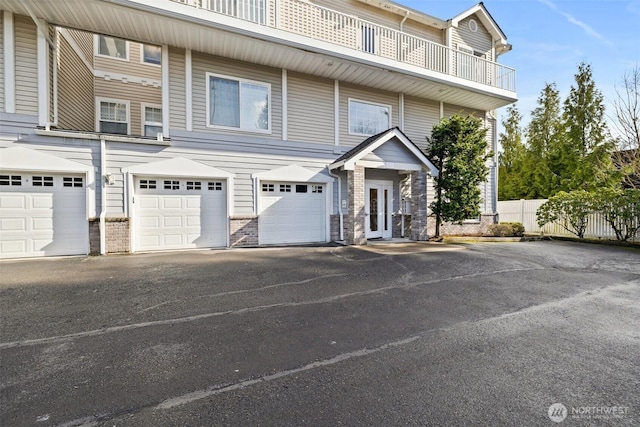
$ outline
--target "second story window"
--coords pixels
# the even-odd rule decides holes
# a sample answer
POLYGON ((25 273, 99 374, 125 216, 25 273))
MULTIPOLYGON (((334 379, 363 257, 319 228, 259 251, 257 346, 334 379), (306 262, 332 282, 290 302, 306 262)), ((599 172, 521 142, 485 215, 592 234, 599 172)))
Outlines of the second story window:
POLYGON ((124 60, 128 60, 128 42, 125 40, 117 38, 99 35, 97 44, 97 54, 102 56, 106 56, 110 57, 124 60))
POLYGON ((385 131, 391 127, 391 106, 387 105, 371 103, 352 99, 349 99, 349 134, 357 135, 370 136, 385 131))
POLYGON ((158 134, 163 132, 162 119, 162 108, 158 106, 153 105, 153 106, 142 104, 143 120, 143 135, 150 137, 156 137, 158 134))
POLYGON ((234 129, 252 132, 270 133, 271 129, 270 108, 270 94, 271 88, 270 84, 215 75, 207 72, 207 126, 234 129))
POLYGON ((114 134, 121 134, 125 135, 129 134, 129 107, 128 102, 122 101, 98 99, 97 101, 98 115, 98 132, 114 134))
POLYGON ((157 46, 149 45, 142 45, 142 62, 147 64, 160 65, 161 63, 161 47, 157 46))

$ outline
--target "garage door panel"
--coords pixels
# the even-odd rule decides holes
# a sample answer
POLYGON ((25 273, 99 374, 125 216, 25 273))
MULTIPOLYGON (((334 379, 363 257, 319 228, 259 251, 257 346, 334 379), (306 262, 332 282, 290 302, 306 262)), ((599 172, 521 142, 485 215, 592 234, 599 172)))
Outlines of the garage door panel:
POLYGON ((181 227, 182 225, 182 217, 178 216, 163 216, 162 219, 162 223, 164 227, 181 227))
POLYGON ((0 199, 0 209, 25 209, 27 201, 26 202, 27 196, 20 195, 4 194, 0 199))
POLYGON ((147 209, 157 209, 159 208, 159 204, 160 202, 158 197, 148 196, 144 196, 146 197, 139 197, 137 203, 139 204, 140 208, 147 209))
POLYGON ((311 193, 311 186, 307 185, 308 193, 296 192, 296 184, 282 184, 275 182, 273 187, 275 192, 264 192, 260 194, 259 236, 261 244, 296 243, 319 242, 326 240, 326 193, 311 193), (292 192, 280 192, 280 188, 286 188, 290 186, 292 192))
POLYGON ((36 176, 46 175, 52 185, 46 187, 33 185, 36 181, 28 173, 18 174, 22 177, 21 186, 0 186, 0 257, 5 258, 84 254, 88 253, 88 228, 86 210, 86 190, 84 177, 71 175, 41 174, 36 176), (63 177, 72 177, 82 184, 78 187, 67 188, 63 186, 63 177))
POLYGON ((31 207, 34 209, 53 209, 54 206, 53 201, 54 197, 51 193, 51 195, 33 195, 31 198, 31 207))
POLYGON ((51 231, 53 235, 53 233, 54 223, 53 218, 32 218, 31 227, 32 231, 51 231))
POLYGON ((4 233, 14 231, 22 232, 26 231, 26 218, 0 218, 0 232, 4 233))
MULTIPOLYGON (((202 189, 194 189, 192 185, 187 189, 187 181, 195 181, 191 179, 186 178, 179 180, 171 180, 179 183, 175 190, 161 190, 145 189, 135 198, 141 202, 136 204, 136 250, 154 250, 217 247, 224 247, 227 243, 226 185, 220 190, 213 191, 208 189, 207 183, 202 180, 194 180, 202 182, 202 189), (156 218, 155 222, 150 221, 150 217, 156 218), (149 203, 149 199, 154 199, 154 203, 149 203), (155 235, 156 239, 150 239, 150 237, 155 235)), ((135 187, 139 191, 138 180, 135 187)))
POLYGON ((182 198, 178 196, 169 196, 161 199, 162 207, 164 209, 181 209, 182 207, 182 198))

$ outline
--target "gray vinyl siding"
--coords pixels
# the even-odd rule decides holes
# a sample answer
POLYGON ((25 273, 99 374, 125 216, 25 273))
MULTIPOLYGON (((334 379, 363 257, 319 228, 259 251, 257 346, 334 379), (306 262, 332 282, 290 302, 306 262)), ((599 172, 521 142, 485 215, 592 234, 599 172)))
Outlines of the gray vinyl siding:
POLYGON ((185 83, 185 50, 174 48, 169 48, 169 83, 170 121, 170 129, 175 129, 186 130, 186 106, 185 83))
POLYGON ((396 163, 411 164, 419 166, 421 165, 417 160, 414 154, 409 151, 404 145, 395 140, 391 140, 364 157, 363 160, 396 163))
POLYGON ((117 143, 110 143, 108 151, 110 169, 117 181, 114 186, 110 186, 107 195, 108 210, 111 215, 117 215, 124 211, 124 198, 123 194, 124 178, 121 172, 121 168, 179 157, 187 158, 235 174, 234 185, 234 215, 253 215, 253 181, 250 175, 294 164, 314 170, 321 171, 331 161, 324 159, 300 158, 296 159, 248 153, 207 150, 192 150, 192 141, 185 140, 180 137, 172 137, 172 147, 164 149, 160 153, 157 146, 136 145, 117 143))
POLYGON ((97 141, 88 141, 77 138, 63 138, 38 136, 33 134, 33 130, 38 124, 37 119, 32 116, 18 116, 16 113, 11 115, 12 121, 6 120, 2 122, 2 134, 0 134, 0 150, 16 146, 20 146, 80 163, 86 165, 94 166, 96 183, 94 188, 96 196, 96 215, 100 214, 101 190, 99 183, 100 175, 100 143, 97 141), (29 144, 26 145, 18 141, 19 135, 28 135, 29 144))
POLYGON ((89 64, 93 65, 93 61, 94 57, 93 53, 94 45, 94 38, 93 34, 88 32, 77 30, 71 29, 67 29, 67 33, 71 36, 80 50, 80 53, 89 64))
POLYGON ((334 81, 295 73, 288 73, 288 139, 294 141, 300 141, 323 144, 334 144, 334 81))
POLYGON ((157 65, 149 64, 142 62, 141 53, 142 45, 135 42, 128 42, 129 48, 129 56, 127 60, 124 60, 98 55, 96 49, 94 60, 94 68, 99 71, 112 72, 128 76, 133 76, 143 78, 149 81, 150 85, 152 81, 161 82, 161 67, 157 65))
POLYGON ((452 40, 454 44, 453 48, 457 49, 459 45, 465 45, 472 48, 476 51, 480 52, 486 55, 486 60, 493 60, 492 55, 493 41, 491 36, 478 17, 474 15, 466 18, 459 23, 458 28, 452 28, 452 40), (478 28, 477 32, 472 32, 469 28, 469 22, 472 18, 477 22, 478 28))
POLYGON ((382 104, 391 106, 391 113, 390 128, 398 125, 399 98, 397 94, 377 90, 360 86, 346 84, 340 84, 340 145, 348 149, 352 148, 367 139, 367 136, 349 134, 349 98, 366 102, 382 104))
POLYGON ((5 96, 4 87, 4 30, 3 24, 4 26, 4 18, 3 13, 4 12, 0 11, 0 112, 4 112, 5 110, 4 100, 5 96))
POLYGON ((95 131, 95 118, 94 78, 92 72, 86 66, 66 38, 60 35, 59 40, 58 103, 58 123, 60 128, 78 130, 95 131))
POLYGON ((403 26, 403 31, 414 36, 422 38, 438 44, 444 44, 444 31, 436 28, 427 26, 418 22, 408 19, 403 26))
POLYGON ((430 101, 413 97, 405 96, 404 105, 404 133, 419 147, 423 150, 426 148, 427 142, 426 138, 431 136, 433 126, 440 121, 440 116, 439 103, 435 101, 430 101))
POLYGON ((22 16, 14 16, 15 28, 15 61, 16 73, 15 77, 16 81, 15 87, 16 91, 16 113, 21 114, 34 115, 38 115, 38 93, 37 70, 37 27, 30 18, 22 16))
POLYGON ((193 85, 193 129, 198 131, 209 132, 254 135, 261 138, 282 139, 282 92, 281 88, 282 76, 282 70, 215 56, 193 53, 192 57, 193 85), (206 108, 206 76, 207 72, 221 75, 271 84, 271 134, 255 133, 238 130, 215 129, 207 127, 206 108))
POLYGON ((94 80, 95 97, 104 98, 112 100, 126 101, 130 101, 130 121, 131 119, 130 132, 131 135, 142 135, 142 126, 141 103, 161 105, 162 103, 161 88, 155 88, 151 86, 146 86, 136 83, 124 83, 120 81, 108 80, 96 77, 94 80))
POLYGON ((359 17, 361 19, 374 23, 395 29, 399 29, 399 25, 403 18, 402 16, 387 12, 382 9, 354 0, 311 0, 312 3, 350 15, 359 17))

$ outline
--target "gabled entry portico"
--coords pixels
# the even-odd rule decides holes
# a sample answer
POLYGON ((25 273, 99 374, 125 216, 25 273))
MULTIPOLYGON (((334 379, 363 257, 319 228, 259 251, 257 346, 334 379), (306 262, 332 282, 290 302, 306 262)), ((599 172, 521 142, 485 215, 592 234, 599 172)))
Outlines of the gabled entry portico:
POLYGON ((345 242, 351 245, 363 245, 367 243, 367 239, 399 237, 400 229, 394 222, 400 215, 404 215, 403 206, 410 205, 411 223, 410 239, 415 240, 427 240, 426 224, 427 204, 427 174, 433 176, 437 175, 437 170, 421 151, 397 126, 377 135, 372 136, 342 156, 329 166, 330 170, 343 176, 346 182, 346 212, 342 212, 344 219, 345 242))

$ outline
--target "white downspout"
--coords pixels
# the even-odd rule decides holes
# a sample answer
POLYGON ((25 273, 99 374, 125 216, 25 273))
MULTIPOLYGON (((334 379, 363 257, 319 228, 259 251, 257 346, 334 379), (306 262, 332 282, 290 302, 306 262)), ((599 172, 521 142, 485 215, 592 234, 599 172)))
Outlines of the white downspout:
POLYGON ((344 240, 343 221, 343 214, 341 206, 342 206, 341 191, 341 178, 339 175, 335 174, 328 168, 329 175, 337 179, 338 183, 338 202, 339 224, 339 240, 342 241, 344 240))
POLYGON ((99 228, 100 234, 100 254, 105 256, 106 252, 106 186, 107 188, 106 181, 106 140, 101 137, 100 144, 100 161, 101 183, 101 197, 100 224, 99 228))

